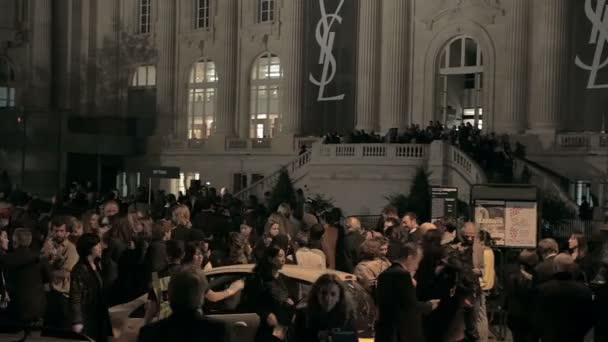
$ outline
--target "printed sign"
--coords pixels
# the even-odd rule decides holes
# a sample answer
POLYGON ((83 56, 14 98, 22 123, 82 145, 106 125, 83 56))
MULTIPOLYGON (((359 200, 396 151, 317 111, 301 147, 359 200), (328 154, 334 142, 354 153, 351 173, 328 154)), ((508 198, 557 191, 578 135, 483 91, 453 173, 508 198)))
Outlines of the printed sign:
POLYGON ((447 217, 457 217, 457 208, 458 188, 432 187, 431 191, 432 195, 431 212, 431 217, 433 221, 440 218, 447 217))
POLYGON ((148 169, 146 173, 146 177, 149 178, 172 179, 179 179, 180 177, 180 168, 178 167, 153 167, 149 169, 148 169))
POLYGON ((514 247, 535 247, 537 243, 537 207, 535 202, 506 202, 505 228, 506 232, 505 239, 505 244, 514 247))

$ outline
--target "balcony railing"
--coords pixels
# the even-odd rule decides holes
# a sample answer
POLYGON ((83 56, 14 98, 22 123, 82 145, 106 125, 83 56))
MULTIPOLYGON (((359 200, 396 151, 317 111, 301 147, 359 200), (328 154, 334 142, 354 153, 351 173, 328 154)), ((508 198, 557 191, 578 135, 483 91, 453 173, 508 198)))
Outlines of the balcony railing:
POLYGON ((371 160, 379 158, 383 158, 383 160, 396 160, 419 159, 427 158, 429 145, 419 144, 319 144, 319 153, 320 157, 325 158, 344 157, 350 159, 367 159, 371 160))
POLYGON ((596 150, 599 152, 604 152, 608 153, 608 134, 604 133, 590 133, 566 133, 558 134, 557 145, 559 149, 566 150, 596 150))

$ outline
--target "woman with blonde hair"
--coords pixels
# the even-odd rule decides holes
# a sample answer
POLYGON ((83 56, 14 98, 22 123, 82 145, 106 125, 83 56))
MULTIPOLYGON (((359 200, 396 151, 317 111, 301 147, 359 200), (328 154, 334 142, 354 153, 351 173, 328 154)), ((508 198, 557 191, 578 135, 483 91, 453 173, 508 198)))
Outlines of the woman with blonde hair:
POLYGON ((81 220, 83 225, 83 233, 92 233, 97 235, 101 238, 99 221, 100 217, 95 210, 88 210, 81 216, 81 220))
POLYGON ((180 204, 173 208, 172 215, 172 222, 174 227, 171 234, 171 238, 174 240, 178 240, 183 241, 186 243, 194 240, 193 233, 191 229, 192 225, 190 221, 190 210, 186 205, 180 204))
POLYGON ((308 300, 307 306, 303 309, 297 311, 296 315, 294 328, 295 332, 294 335, 296 342, 313 342, 332 341, 338 334, 345 340, 351 340, 356 341, 358 337, 355 325, 355 314, 353 304, 345 285, 335 274, 323 274, 313 285, 308 300))
POLYGON ((259 260, 263 257, 266 248, 270 247, 274 239, 280 235, 285 234, 281 232, 281 224, 276 219, 276 217, 273 218, 274 214, 272 214, 267 221, 264 228, 264 232, 262 236, 258 240, 254 248, 254 254, 257 260, 259 260))
POLYGON ((280 214, 276 213, 272 213, 268 218, 266 223, 264 227, 264 236, 271 228, 272 227, 276 225, 276 226, 279 230, 279 234, 287 234, 286 229, 284 225, 285 221, 283 217, 280 214))

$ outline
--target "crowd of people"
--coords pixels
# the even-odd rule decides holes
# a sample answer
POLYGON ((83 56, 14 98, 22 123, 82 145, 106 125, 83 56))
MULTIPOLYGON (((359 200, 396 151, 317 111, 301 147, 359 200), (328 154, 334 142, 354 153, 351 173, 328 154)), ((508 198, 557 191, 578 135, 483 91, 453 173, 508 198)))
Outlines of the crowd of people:
POLYGON ((148 294, 144 323, 139 335, 139 341, 191 340, 204 335, 215 341, 228 335, 229 326, 205 317, 201 306, 206 302, 222 302, 242 293, 252 302, 247 305, 261 318, 255 341, 324 342, 334 340, 355 341, 359 333, 355 323, 358 313, 342 279, 333 273, 321 275, 308 293, 304 306, 295 305, 303 300, 295 297, 279 270, 287 263, 320 270, 332 269, 352 274, 376 306, 374 323, 376 341, 487 341, 490 335, 486 298, 495 292, 500 278, 506 295, 505 307, 514 341, 581 341, 597 320, 589 286, 598 269, 588 253, 584 235, 574 234, 569 242, 569 250, 560 254, 556 241, 548 239, 540 242, 537 250, 522 250, 518 269, 503 278, 498 276, 491 236, 471 223, 458 224, 450 219, 419 223, 416 213, 410 212, 400 216, 394 207, 386 207, 375 227, 363 227, 357 217, 343 217, 338 208, 316 213, 307 202, 300 199, 271 208, 266 198, 260 201, 253 195, 244 203, 223 192, 190 188, 183 196, 159 195, 150 207, 135 196, 129 201, 122 201, 112 194, 98 204, 96 196, 87 196, 83 187, 47 206, 21 193, 0 202, 0 327, 24 329, 26 336, 32 329, 41 328, 44 334, 56 336, 83 334, 97 341, 108 341, 113 333, 108 308, 148 294), (252 278, 234 280, 225 290, 217 292, 210 288, 204 272, 217 267, 237 264, 255 264, 252 278))
POLYGON ((430 121, 426 128, 422 128, 417 124, 413 124, 401 132, 396 129, 391 129, 386 135, 382 136, 375 132, 367 132, 363 130, 358 130, 346 135, 341 135, 336 132, 326 134, 323 138, 323 144, 361 144, 390 143, 407 144, 411 143, 420 144, 428 144, 438 140, 444 141, 461 149, 477 162, 488 174, 488 178, 503 182, 513 182, 513 158, 526 156, 525 146, 517 141, 512 149, 508 135, 499 136, 494 133, 483 134, 481 130, 470 123, 462 123, 458 126, 448 127, 437 121, 430 121))

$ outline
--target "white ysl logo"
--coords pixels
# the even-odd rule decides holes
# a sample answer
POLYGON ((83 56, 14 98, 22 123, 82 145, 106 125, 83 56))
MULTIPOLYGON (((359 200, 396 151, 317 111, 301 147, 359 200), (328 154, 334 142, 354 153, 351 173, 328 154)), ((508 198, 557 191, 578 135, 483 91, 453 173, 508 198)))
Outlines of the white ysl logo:
POLYGON ((585 7, 585 13, 593 25, 590 37, 589 44, 596 44, 596 49, 594 55, 593 61, 591 65, 586 65, 577 55, 575 63, 580 68, 591 72, 590 73, 587 88, 592 89, 608 88, 608 84, 596 84, 597 74, 602 69, 608 64, 608 58, 603 61, 601 60, 605 45, 608 40, 608 7, 606 4, 606 0, 597 0, 597 10, 594 10, 592 6, 592 0, 586 0, 585 7))
POLYGON ((324 95, 326 86, 333 81, 336 73, 336 60, 332 52, 335 38, 335 32, 329 31, 336 20, 340 25, 342 22, 342 18, 339 13, 345 0, 340 0, 335 12, 328 14, 325 7, 325 0, 319 0, 321 12, 321 18, 317 25, 315 35, 318 43, 321 49, 318 64, 323 64, 322 74, 320 80, 315 79, 311 73, 308 79, 314 84, 319 86, 317 101, 338 101, 344 98, 344 94, 328 97, 324 95))

